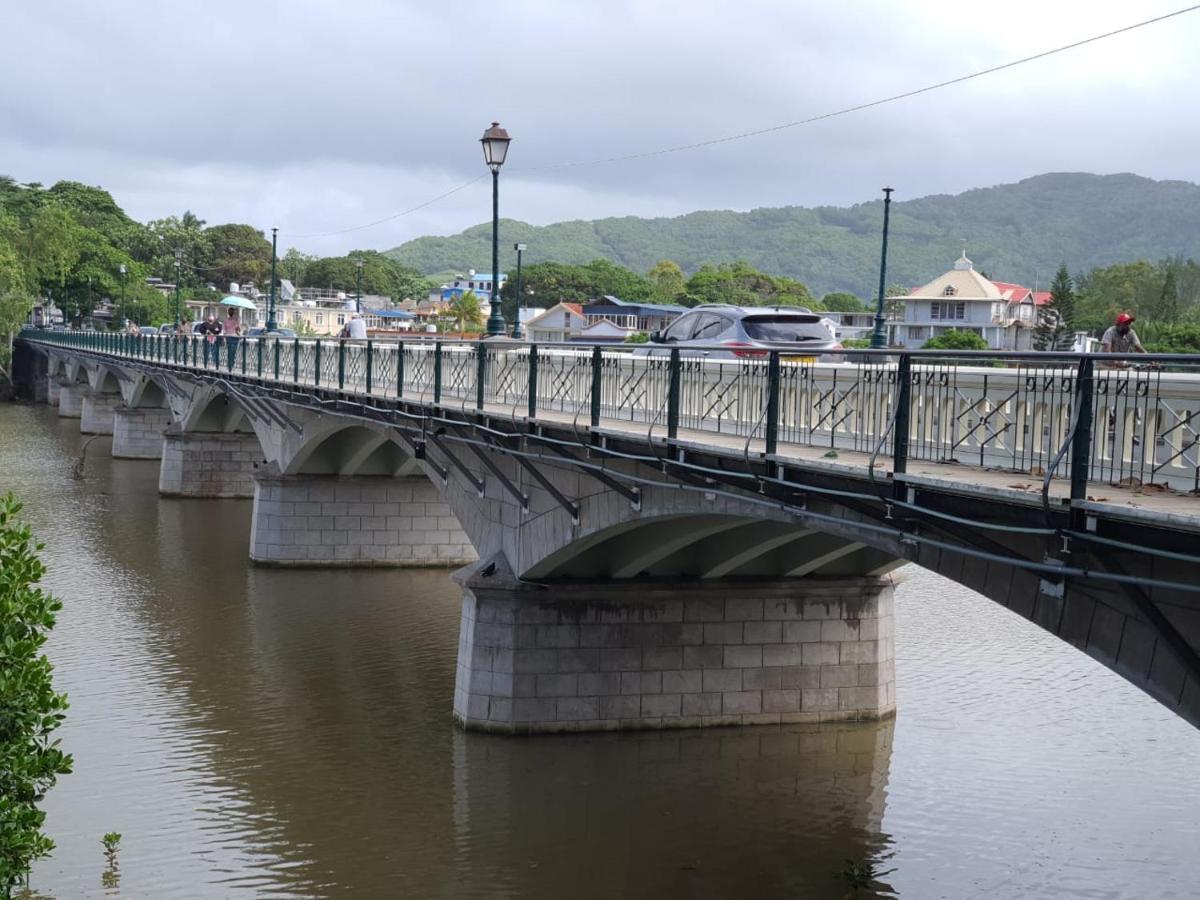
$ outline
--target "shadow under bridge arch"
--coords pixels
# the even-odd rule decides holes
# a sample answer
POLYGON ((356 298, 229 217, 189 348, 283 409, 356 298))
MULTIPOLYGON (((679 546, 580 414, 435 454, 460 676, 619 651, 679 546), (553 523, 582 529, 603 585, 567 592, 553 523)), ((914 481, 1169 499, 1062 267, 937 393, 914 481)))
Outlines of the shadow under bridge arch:
POLYGON ((797 578, 807 576, 883 575, 908 561, 849 538, 827 533, 800 523, 720 513, 693 513, 636 518, 587 535, 553 552, 524 573, 526 579, 603 579, 680 578, 711 580, 725 578, 797 578))
POLYGON ((382 476, 393 477, 422 474, 418 461, 398 441, 392 433, 365 425, 340 423, 335 417, 328 417, 328 426, 317 430, 315 434, 307 435, 299 447, 281 467, 284 475, 382 476))

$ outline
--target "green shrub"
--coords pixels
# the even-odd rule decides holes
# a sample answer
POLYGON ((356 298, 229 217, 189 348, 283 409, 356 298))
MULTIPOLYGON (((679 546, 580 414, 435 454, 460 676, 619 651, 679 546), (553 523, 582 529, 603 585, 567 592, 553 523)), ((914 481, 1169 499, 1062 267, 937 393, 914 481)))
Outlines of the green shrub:
POLYGON ((41 650, 62 603, 35 586, 46 571, 36 552, 42 547, 33 543, 30 529, 16 520, 22 506, 10 493, 0 498, 0 887, 10 897, 12 890, 26 880, 33 861, 49 854, 55 844, 41 831, 46 814, 37 806, 60 775, 71 772, 72 760, 50 736, 62 722, 67 704, 66 695, 53 692, 51 664, 41 650))
POLYGON ((988 350, 989 346, 981 336, 973 332, 953 330, 930 339, 923 344, 922 349, 961 350, 988 350))

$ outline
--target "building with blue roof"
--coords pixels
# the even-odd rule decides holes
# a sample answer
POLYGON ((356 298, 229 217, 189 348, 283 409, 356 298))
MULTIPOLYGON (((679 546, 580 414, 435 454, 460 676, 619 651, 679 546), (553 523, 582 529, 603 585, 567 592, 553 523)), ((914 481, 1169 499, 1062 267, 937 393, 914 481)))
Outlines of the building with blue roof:
MULTIPOLYGON (((436 290, 432 292, 430 298, 430 302, 447 304, 453 302, 459 297, 468 292, 474 293, 482 303, 490 302, 493 279, 492 273, 478 272, 469 269, 466 275, 456 275, 453 281, 442 285, 436 290)), ((497 285, 498 290, 502 290, 507 280, 506 273, 500 273, 497 285)))

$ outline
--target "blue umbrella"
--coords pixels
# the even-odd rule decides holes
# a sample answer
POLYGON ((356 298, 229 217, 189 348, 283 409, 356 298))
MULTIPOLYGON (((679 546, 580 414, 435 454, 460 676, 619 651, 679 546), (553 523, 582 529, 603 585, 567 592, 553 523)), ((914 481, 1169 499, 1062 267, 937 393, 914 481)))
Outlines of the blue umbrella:
POLYGON ((253 310, 257 308, 256 304, 244 298, 230 295, 223 298, 219 303, 220 305, 253 310))

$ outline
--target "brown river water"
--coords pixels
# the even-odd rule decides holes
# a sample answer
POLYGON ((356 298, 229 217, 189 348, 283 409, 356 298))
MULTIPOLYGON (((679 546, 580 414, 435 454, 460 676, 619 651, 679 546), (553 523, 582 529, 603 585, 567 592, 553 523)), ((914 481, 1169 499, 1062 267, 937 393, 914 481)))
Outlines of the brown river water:
POLYGON ((82 480, 70 476, 86 438, 49 408, 0 404, 0 489, 20 494, 50 566, 47 584, 65 603, 47 650, 72 704, 60 736, 77 763, 44 802, 57 851, 35 867, 32 896, 160 898, 281 897, 546 898, 837 898, 854 895, 840 874, 850 862, 874 866, 879 881, 857 895, 927 898, 1188 898, 1200 896, 1200 734, 1108 670, 991 602, 947 580, 912 568, 896 594, 897 717, 880 723, 518 738, 462 733, 450 719, 460 596, 444 570, 292 571, 257 568, 247 560, 251 502, 159 499, 156 462, 112 461, 107 437, 90 441, 82 480), (121 832, 118 871, 106 875, 100 835, 121 832))

